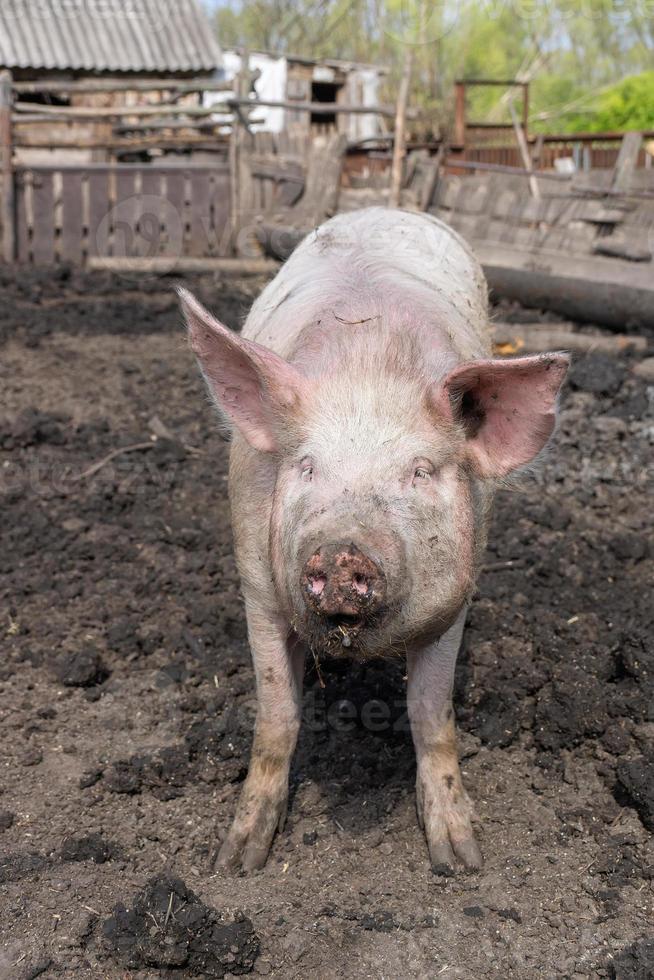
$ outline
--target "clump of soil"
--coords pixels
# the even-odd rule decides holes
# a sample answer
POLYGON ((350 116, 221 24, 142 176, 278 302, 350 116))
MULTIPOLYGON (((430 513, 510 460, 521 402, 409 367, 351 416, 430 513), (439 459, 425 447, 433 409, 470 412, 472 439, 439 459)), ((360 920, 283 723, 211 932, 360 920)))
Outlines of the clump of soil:
POLYGON ((654 975, 654 939, 645 939, 628 947, 617 955, 611 965, 610 977, 616 980, 650 980, 654 975))
POLYGON ((102 835, 97 833, 86 835, 66 838, 61 849, 61 860, 74 862, 91 861, 97 864, 103 864, 114 856, 117 850, 112 843, 104 839, 102 835))
POLYGON ((116 906, 111 917, 103 923, 102 932, 107 945, 114 955, 130 969, 153 967, 165 970, 165 976, 221 978, 227 973, 238 975, 251 973, 259 950, 259 943, 250 919, 238 912, 232 921, 226 921, 216 910, 205 906, 180 879, 165 874, 153 877, 127 908, 120 904, 116 906))
POLYGON ((641 756, 631 759, 623 760, 618 763, 616 773, 618 782, 617 793, 623 797, 623 801, 628 805, 635 807, 643 823, 650 831, 654 832, 654 759, 647 759, 641 756))
POLYGON ((88 647, 81 650, 65 656, 57 666, 57 677, 63 685, 70 687, 90 687, 104 682, 109 677, 109 672, 98 651, 92 648, 88 647))

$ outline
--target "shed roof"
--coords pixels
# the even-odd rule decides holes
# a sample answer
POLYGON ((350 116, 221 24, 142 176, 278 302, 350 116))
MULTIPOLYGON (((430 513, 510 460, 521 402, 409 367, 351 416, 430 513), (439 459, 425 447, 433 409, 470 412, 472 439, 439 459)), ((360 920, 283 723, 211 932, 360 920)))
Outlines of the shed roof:
POLYGON ((212 71, 220 65, 220 52, 207 18, 197 0, 0 0, 0 67, 59 70, 133 72, 175 72, 212 71))

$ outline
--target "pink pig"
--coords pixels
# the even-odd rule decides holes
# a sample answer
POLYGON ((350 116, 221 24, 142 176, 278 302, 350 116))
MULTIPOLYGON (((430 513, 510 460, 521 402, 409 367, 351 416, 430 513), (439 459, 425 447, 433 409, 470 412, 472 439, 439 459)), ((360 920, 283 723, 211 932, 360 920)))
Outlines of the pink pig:
POLYGON ((469 603, 486 541, 490 505, 499 480, 537 456, 554 429, 557 394, 567 369, 567 356, 558 353, 507 360, 491 360, 486 285, 480 266, 462 238, 431 216, 374 207, 332 219, 307 236, 254 304, 240 336, 220 324, 184 289, 180 295, 193 349, 220 413, 234 429, 230 461, 230 492, 236 555, 242 583, 257 686, 258 708, 250 767, 233 823, 220 851, 219 864, 248 870, 262 867, 286 814, 289 768, 299 731, 305 651, 368 657, 400 652, 407 660, 407 704, 417 759, 416 804, 434 870, 447 872, 458 860, 468 869, 481 867, 482 859, 471 825, 472 804, 461 782, 451 700, 454 668, 469 603))

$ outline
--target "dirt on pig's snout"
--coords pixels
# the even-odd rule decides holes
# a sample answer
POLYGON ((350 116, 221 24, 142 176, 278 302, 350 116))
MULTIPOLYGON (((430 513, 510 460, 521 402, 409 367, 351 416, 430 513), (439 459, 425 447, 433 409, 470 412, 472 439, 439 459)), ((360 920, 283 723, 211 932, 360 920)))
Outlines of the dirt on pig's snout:
MULTIPOLYGON (((230 822, 247 766, 253 719, 254 683, 232 550, 226 487, 227 455, 182 336, 177 308, 167 281, 131 282, 62 274, 21 276, 3 283, 0 436, 0 478, 3 514, 0 693, 0 977, 154 978, 259 974, 282 978, 443 977, 463 978, 642 977, 653 976, 654 675, 649 466, 654 419, 651 387, 632 374, 630 357, 580 359, 564 394, 556 448, 522 494, 501 492, 457 673, 455 698, 464 780, 478 804, 484 872, 447 878, 432 876, 422 835, 415 821, 415 765, 404 701, 403 659, 359 663, 343 656, 307 660, 303 725, 292 771, 288 821, 263 872, 237 878, 213 872, 212 860, 230 822)), ((236 326, 262 284, 200 281, 191 287, 227 322, 236 326)))

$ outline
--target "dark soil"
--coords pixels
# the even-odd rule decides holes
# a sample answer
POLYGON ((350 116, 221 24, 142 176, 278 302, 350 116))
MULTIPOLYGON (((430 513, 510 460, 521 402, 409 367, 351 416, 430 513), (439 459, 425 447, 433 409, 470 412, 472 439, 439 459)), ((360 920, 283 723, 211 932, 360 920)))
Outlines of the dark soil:
MULTIPOLYGON (((289 819, 263 872, 233 878, 214 871, 212 860, 229 823, 247 767, 254 706, 254 685, 232 548, 226 492, 227 447, 219 436, 198 373, 185 345, 171 282, 114 279, 64 271, 3 276, 0 315, 0 484, 3 530, 0 618, 4 652, 0 667, 0 979, 73 976, 84 978, 220 977, 252 972, 283 978, 470 978, 615 977, 624 980, 654 976, 654 795, 654 633, 651 459, 654 440, 654 390, 632 374, 632 356, 578 358, 563 399, 560 429, 552 452, 522 490, 500 493, 486 566, 471 615, 455 684, 464 777, 477 805, 484 872, 445 878, 432 875, 414 811, 414 756, 405 715, 403 664, 334 662, 321 667, 325 687, 307 664, 304 724, 292 772, 289 819)), ((236 327, 262 283, 197 280, 190 286, 226 322, 236 327)))

